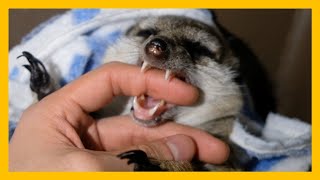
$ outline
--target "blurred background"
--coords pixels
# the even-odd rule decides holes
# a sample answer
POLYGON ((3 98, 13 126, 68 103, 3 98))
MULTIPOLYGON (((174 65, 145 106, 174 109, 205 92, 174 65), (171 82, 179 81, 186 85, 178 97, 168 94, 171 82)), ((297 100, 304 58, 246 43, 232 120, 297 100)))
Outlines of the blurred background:
MULTIPOLYGON (((296 117, 304 121, 311 123, 311 9, 274 9, 261 9, 257 10, 251 9, 221 9, 214 10, 221 24, 248 44, 249 46, 256 54, 265 68, 274 87, 277 102, 278 112, 290 117, 296 117)), ((19 43, 22 37, 24 36, 40 23, 55 15, 65 12, 68 9, 9 9, 9 46, 10 48, 19 43)))

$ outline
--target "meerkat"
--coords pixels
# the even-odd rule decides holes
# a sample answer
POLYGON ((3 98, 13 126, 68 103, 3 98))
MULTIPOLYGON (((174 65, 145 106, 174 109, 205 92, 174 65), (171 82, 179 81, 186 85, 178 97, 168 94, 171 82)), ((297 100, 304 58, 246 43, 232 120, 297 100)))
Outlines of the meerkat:
MULTIPOLYGON (((221 167, 201 164, 202 168, 197 168, 192 164, 178 162, 173 164, 177 167, 185 166, 188 168, 171 168, 154 159, 148 157, 144 152, 137 150, 122 153, 118 157, 124 159, 130 159, 130 163, 135 163, 135 171, 141 171, 190 170, 204 169, 209 170, 243 170, 242 164, 237 161, 244 158, 245 154, 229 141, 229 136, 232 131, 233 123, 240 114, 244 104, 243 87, 247 87, 245 82, 253 82, 241 76, 246 59, 242 59, 252 52, 247 49, 237 50, 231 41, 239 42, 221 26, 211 26, 189 18, 178 16, 159 16, 143 18, 126 32, 125 36, 119 39, 113 46, 109 47, 104 63, 116 60, 126 63, 133 64, 141 67, 141 74, 153 67, 165 71, 165 79, 169 81, 172 77, 176 77, 198 88, 200 93, 198 102, 191 106, 178 106, 168 103, 163 100, 144 95, 133 97, 128 101, 124 101, 125 105, 115 108, 122 108, 116 112, 123 114, 131 114, 132 119, 139 124, 147 127, 158 126, 167 121, 172 121, 202 129, 219 138, 231 145, 231 155, 226 164, 221 167), (246 56, 241 55, 246 52, 246 56)), ((22 54, 27 58, 30 64, 25 66, 31 73, 31 88, 38 96, 39 100, 56 90, 50 81, 50 77, 42 63, 26 51, 22 54)), ((254 104, 256 104, 255 98, 262 94, 272 97, 266 90, 257 93, 253 85, 246 93, 254 92, 251 98, 254 104)), ((273 108, 269 107, 258 108, 263 117, 267 111, 273 108)), ((256 75, 261 77, 266 81, 265 75, 256 75)))

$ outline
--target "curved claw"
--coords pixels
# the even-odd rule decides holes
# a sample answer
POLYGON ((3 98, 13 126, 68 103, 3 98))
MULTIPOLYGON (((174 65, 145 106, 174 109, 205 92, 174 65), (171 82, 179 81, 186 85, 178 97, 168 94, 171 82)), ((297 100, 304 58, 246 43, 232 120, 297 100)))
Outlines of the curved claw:
POLYGON ((46 75, 48 75, 47 71, 45 67, 41 61, 36 58, 30 53, 26 51, 24 51, 23 50, 22 55, 18 56, 17 59, 23 57, 25 57, 28 61, 30 65, 24 65, 24 67, 25 67, 32 73, 31 71, 41 71, 46 75), (26 66, 32 66, 28 68, 26 66))
POLYGON ((128 159, 128 164, 134 164, 134 171, 167 171, 163 169, 162 169, 156 164, 151 163, 147 155, 144 151, 140 150, 132 150, 116 155, 121 159, 128 159))
POLYGON ((26 57, 27 59, 31 59, 35 57, 30 53, 26 51, 24 51, 23 50, 22 55, 18 56, 17 59, 21 57, 26 57))
POLYGON ((26 51, 23 51, 21 55, 16 58, 24 57, 28 60, 29 64, 30 65, 22 65, 31 73, 30 78, 30 89, 38 95, 38 100, 42 99, 43 98, 49 94, 54 91, 50 76, 42 62, 36 58, 30 53, 26 51))
POLYGON ((161 117, 160 116, 154 119, 150 120, 144 120, 137 118, 134 114, 134 109, 135 108, 131 107, 130 112, 132 119, 139 124, 146 127, 153 127, 158 125, 162 123, 163 121, 161 117))

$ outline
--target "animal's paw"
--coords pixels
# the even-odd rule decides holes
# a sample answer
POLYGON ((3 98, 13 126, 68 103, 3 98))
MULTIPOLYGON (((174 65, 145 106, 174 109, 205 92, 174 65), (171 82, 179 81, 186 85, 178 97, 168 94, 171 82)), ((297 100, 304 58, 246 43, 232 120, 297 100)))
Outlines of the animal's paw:
POLYGON ((26 58, 28 60, 29 64, 30 65, 22 65, 31 73, 30 78, 30 86, 31 90, 37 94, 39 100, 41 99, 52 92, 52 87, 50 75, 48 73, 45 67, 41 61, 34 57, 31 53, 24 51, 18 58, 22 57, 22 56, 26 58))
POLYGON ((132 150, 116 155, 121 159, 128 159, 128 164, 134 164, 134 171, 168 171, 164 169, 163 169, 157 164, 153 162, 150 160, 145 152, 141 150, 132 150))

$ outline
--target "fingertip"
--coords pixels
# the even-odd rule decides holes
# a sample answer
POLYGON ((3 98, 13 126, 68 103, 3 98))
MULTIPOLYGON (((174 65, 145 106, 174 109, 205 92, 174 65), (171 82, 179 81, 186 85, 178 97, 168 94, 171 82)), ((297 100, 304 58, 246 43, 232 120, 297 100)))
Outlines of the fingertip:
POLYGON ((178 134, 167 137, 165 140, 167 145, 171 152, 174 159, 174 160, 179 161, 191 161, 197 153, 199 155, 199 159, 205 162, 215 164, 220 164, 224 162, 228 159, 230 151, 228 144, 216 138, 211 136, 211 138, 209 139, 204 138, 204 140, 201 145, 196 144, 200 142, 196 142, 192 137, 185 135, 181 134, 178 134))
POLYGON ((230 153, 230 149, 227 143, 224 142, 220 140, 218 140, 211 144, 212 145, 214 149, 211 154, 212 154, 211 157, 209 155, 207 161, 214 164, 220 164, 224 162, 228 159, 230 153))
POLYGON ((204 141, 203 141, 201 145, 198 144, 199 151, 198 156, 199 154, 199 159, 205 162, 213 164, 220 164, 224 162, 228 159, 230 151, 229 146, 224 142, 223 141, 212 136, 211 137, 211 138, 204 141))
POLYGON ((196 152, 196 145, 192 138, 188 136, 180 134, 178 134, 176 135, 170 136, 165 139, 166 143, 170 150, 174 158, 174 160, 179 161, 191 161, 193 158, 196 152))
POLYGON ((186 105, 190 105, 196 103, 199 98, 200 93, 199 92, 198 88, 194 86, 189 85, 190 87, 190 96, 187 102, 186 101, 186 105))

